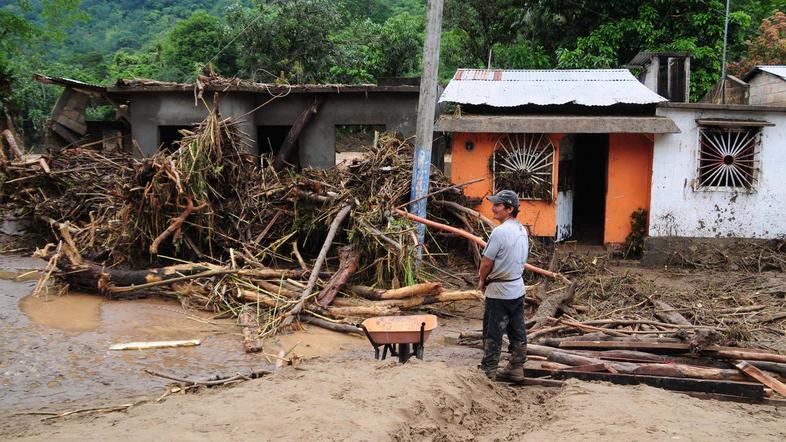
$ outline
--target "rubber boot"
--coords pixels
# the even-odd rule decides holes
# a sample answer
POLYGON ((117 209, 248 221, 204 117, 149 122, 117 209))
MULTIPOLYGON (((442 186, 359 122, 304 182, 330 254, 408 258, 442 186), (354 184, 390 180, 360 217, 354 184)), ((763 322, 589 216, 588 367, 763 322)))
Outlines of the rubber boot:
POLYGON ((483 341, 484 347, 484 356, 479 367, 489 379, 495 379, 497 375, 500 352, 499 345, 488 339, 483 341))
POLYGON ((527 359, 526 352, 526 344, 522 342, 512 342, 510 345, 510 357, 507 366, 501 369, 497 370, 496 377, 497 380, 509 382, 522 382, 525 378, 523 366, 527 359))

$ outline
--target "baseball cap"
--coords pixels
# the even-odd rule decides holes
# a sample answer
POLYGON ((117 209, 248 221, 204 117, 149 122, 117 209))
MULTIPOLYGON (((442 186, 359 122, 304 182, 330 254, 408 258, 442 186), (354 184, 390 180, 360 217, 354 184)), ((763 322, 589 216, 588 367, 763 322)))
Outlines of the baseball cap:
POLYGON ((502 203, 509 207, 518 208, 520 204, 519 198, 517 193, 511 190, 504 189, 500 191, 495 195, 488 196, 487 199, 493 203, 502 203))

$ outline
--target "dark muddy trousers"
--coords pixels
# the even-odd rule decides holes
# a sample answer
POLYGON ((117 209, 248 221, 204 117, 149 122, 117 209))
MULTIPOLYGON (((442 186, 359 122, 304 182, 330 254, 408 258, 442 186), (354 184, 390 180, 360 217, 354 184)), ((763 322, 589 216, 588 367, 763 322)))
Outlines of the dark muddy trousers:
POLYGON ((485 306, 483 326, 484 348, 484 356, 481 363, 481 368, 487 373, 493 373, 497 368, 500 356, 503 333, 507 333, 509 341, 510 362, 514 365, 522 365, 526 360, 526 346, 527 342, 524 315, 524 296, 513 300, 505 300, 489 298, 485 298, 485 306))

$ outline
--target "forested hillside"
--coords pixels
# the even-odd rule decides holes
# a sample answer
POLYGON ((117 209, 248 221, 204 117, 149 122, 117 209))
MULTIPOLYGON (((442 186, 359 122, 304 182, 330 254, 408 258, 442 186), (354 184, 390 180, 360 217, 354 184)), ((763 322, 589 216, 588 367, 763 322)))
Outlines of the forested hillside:
MULTIPOLYGON (((419 72, 427 0, 293 0, 285 1, 237 0, 0 0, 0 105, 7 117, 23 122, 28 130, 36 130, 45 119, 53 100, 52 93, 30 79, 33 71, 108 85, 119 78, 144 77, 175 81, 192 81, 209 63, 219 74, 266 81, 359 83, 389 76, 417 76, 419 72)), ((720 76, 725 0, 547 0, 445 0, 440 75, 444 82, 460 67, 533 68, 593 68, 620 67, 641 50, 678 50, 692 53, 692 98, 701 97, 720 76)), ((729 30, 729 61, 739 71, 756 60, 783 61, 784 46, 777 39, 786 37, 786 20, 773 15, 776 9, 786 10, 786 0, 732 0, 729 30)))

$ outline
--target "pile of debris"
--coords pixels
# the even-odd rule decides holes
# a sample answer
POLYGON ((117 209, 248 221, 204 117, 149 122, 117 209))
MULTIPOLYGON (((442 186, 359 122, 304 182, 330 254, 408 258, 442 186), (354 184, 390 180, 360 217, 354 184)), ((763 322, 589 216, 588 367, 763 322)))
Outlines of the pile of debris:
MULTIPOLYGON (((115 297, 142 296, 154 293, 178 297, 185 304, 237 316, 264 335, 289 325, 297 318, 344 331, 359 317, 386 314, 431 303, 479 298, 479 292, 454 290, 467 284, 460 276, 444 271, 444 261, 457 257, 447 252, 458 246, 465 250, 466 243, 452 235, 432 235, 425 241, 423 265, 416 269, 415 258, 418 245, 413 222, 400 215, 409 201, 413 152, 412 144, 391 134, 380 134, 364 158, 344 168, 326 170, 278 171, 272 167, 258 167, 259 158, 248 153, 247 139, 231 118, 222 118, 216 110, 192 131, 187 131, 174 152, 163 151, 141 161, 123 153, 102 153, 80 148, 67 149, 29 161, 23 158, 0 162, 4 203, 52 232, 53 244, 38 253, 51 259, 46 275, 57 275, 71 287, 115 297), (431 283, 437 273, 445 283, 431 283)), ((440 172, 434 169, 428 216, 487 236, 491 222, 463 206, 461 186, 453 186, 440 172)), ((36 290, 47 289, 45 277, 36 290)))

